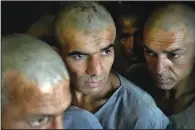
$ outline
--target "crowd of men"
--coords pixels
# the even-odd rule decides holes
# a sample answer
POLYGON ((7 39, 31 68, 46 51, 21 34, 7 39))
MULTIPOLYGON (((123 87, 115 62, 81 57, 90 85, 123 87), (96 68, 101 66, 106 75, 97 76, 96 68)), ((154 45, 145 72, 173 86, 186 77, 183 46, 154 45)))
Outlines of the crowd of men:
POLYGON ((41 19, 33 24, 26 32, 2 36, 2 83, 1 87, 2 111, 2 128, 5 129, 165 129, 174 128, 195 129, 195 71, 194 67, 195 63, 195 11, 190 7, 184 4, 170 4, 164 5, 156 9, 147 17, 140 17, 145 14, 133 12, 126 6, 125 13, 121 13, 118 17, 117 21, 114 21, 111 15, 104 6, 96 2, 88 2, 78 1, 76 2, 69 2, 61 7, 57 14, 53 15, 46 15, 41 19), (50 42, 55 42, 55 45, 51 45, 50 42))

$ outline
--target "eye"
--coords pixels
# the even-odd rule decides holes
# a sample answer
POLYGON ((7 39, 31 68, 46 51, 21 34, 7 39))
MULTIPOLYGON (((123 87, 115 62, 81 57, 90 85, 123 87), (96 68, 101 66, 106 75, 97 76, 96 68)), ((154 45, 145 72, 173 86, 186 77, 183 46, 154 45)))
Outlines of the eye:
POLYGON ((123 40, 123 41, 128 39, 129 37, 133 36, 133 34, 125 33, 124 33, 120 35, 121 40, 123 40))
POLYGON ((169 54, 168 52, 168 58, 173 59, 175 59, 179 57, 181 55, 179 55, 175 53, 170 52, 169 54))
POLYGON ((156 56, 156 54, 149 50, 148 49, 144 49, 144 53, 145 51, 146 55, 151 56, 156 56))
POLYGON ((111 49, 106 49, 108 50, 103 50, 101 53, 101 55, 105 56, 109 54, 111 51, 111 49))
POLYGON ((77 60, 81 60, 87 57, 85 56, 87 55, 73 55, 73 57, 72 55, 73 59, 77 60))
POLYGON ((49 116, 36 116, 38 117, 34 117, 27 119, 27 121, 28 125, 33 128, 41 128, 46 125, 51 121, 51 117, 49 116))

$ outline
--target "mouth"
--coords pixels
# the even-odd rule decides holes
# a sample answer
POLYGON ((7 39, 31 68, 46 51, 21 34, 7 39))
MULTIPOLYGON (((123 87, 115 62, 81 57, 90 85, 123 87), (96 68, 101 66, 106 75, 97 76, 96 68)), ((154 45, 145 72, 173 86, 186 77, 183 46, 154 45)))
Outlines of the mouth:
POLYGON ((158 84, 168 84, 169 82, 169 80, 160 80, 158 79, 156 80, 158 84))
POLYGON ((100 86, 101 80, 95 80, 97 81, 93 80, 95 81, 88 81, 84 83, 93 88, 100 86))

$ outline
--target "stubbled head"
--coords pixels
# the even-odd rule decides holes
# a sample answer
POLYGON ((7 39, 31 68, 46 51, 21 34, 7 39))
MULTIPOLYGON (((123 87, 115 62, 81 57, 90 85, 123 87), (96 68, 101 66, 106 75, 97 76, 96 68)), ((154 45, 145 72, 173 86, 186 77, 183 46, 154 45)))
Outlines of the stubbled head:
POLYGON ((99 33, 107 29, 112 29, 113 33, 114 36, 115 34, 115 25, 113 20, 111 16, 104 7, 99 4, 98 4, 95 2, 83 2, 79 1, 81 2, 71 2, 63 7, 62 8, 59 12, 55 20, 55 29, 57 40, 58 40, 62 43, 64 43, 64 39, 63 38, 66 33, 67 38, 68 37, 71 36, 72 33, 77 32, 81 32, 86 35, 88 35, 92 33, 99 33))
POLYGON ((149 18, 144 28, 144 33, 145 55, 147 62, 149 68, 155 80, 158 87, 167 90, 171 89, 177 85, 183 80, 189 76, 193 68, 195 59, 195 36, 194 38, 195 30, 195 11, 191 8, 185 5, 179 4, 169 4, 156 10, 149 18))
POLYGON ((94 2, 83 2, 75 2, 71 3, 63 8, 59 13, 55 21, 55 29, 56 37, 59 42, 61 47, 60 51, 62 56, 65 61, 70 72, 70 76, 73 84, 79 92, 80 91, 86 94, 97 94, 107 84, 108 80, 108 76, 114 59, 114 55, 113 44, 115 39, 116 31, 114 22, 111 16, 104 7, 94 2))
POLYGON ((2 84, 1 88, 2 107, 2 129, 34 129, 63 128, 62 114, 69 105, 71 101, 71 98, 69 88, 69 76, 64 64, 60 57, 50 46, 43 42, 33 37, 21 34, 12 35, 6 36, 2 38, 2 84))

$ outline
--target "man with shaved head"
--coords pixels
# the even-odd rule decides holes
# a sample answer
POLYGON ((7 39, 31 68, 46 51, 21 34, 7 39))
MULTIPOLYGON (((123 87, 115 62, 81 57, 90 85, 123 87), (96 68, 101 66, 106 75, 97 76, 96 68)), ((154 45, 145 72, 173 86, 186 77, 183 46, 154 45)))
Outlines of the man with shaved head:
POLYGON ((145 62, 144 57, 142 31, 143 33, 143 27, 145 23, 147 17, 147 13, 145 12, 149 12, 145 7, 144 11, 140 10, 141 6, 134 3, 128 4, 119 4, 119 9, 116 21, 117 32, 117 36, 114 47, 115 47, 115 59, 112 67, 113 69, 114 70, 122 75, 124 75, 128 68, 132 65, 137 63, 141 63, 145 62))
POLYGON ((195 75, 194 65, 195 61, 195 36, 194 38, 195 30, 195 11, 191 8, 185 5, 179 4, 169 4, 156 10, 149 18, 145 26, 144 31, 144 43, 145 57, 147 61, 147 65, 137 65, 129 68, 127 75, 129 80, 133 81, 134 83, 143 88, 151 94, 154 98, 159 106, 165 114, 169 116, 176 128, 195 128, 195 90, 195 81, 194 83, 195 75))
POLYGON ((167 117, 157 107, 153 99, 149 95, 115 72, 111 71, 110 70, 114 60, 114 52, 113 45, 116 33, 115 25, 111 16, 104 7, 94 2, 73 2, 63 8, 62 9, 55 20, 55 34, 59 44, 59 52, 67 65, 70 74, 72 95, 73 99, 72 104, 89 111, 96 116, 104 128, 114 129, 137 128, 137 129, 146 128, 166 128, 169 121, 167 117))
POLYGON ((77 107, 69 107, 71 100, 71 95, 69 85, 69 76, 62 59, 60 57, 50 46, 43 42, 33 37, 21 34, 16 34, 14 35, 6 36, 2 38, 2 78, 1 93, 2 109, 1 113, 2 119, 2 128, 5 129, 61 129, 65 128, 70 129, 86 128, 93 129, 98 129, 102 128, 95 116, 88 112, 77 107), (64 113, 65 109, 67 111, 64 113))

